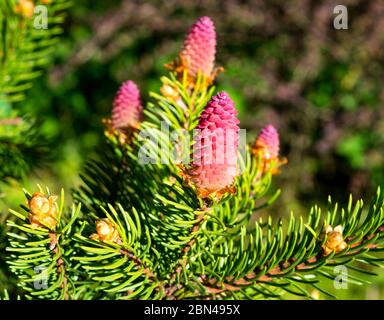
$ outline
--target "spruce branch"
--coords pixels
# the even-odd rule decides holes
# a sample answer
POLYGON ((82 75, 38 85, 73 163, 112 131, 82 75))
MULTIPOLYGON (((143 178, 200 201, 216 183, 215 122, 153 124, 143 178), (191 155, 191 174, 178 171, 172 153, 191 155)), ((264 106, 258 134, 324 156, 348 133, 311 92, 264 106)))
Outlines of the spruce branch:
POLYGON ((70 6, 70 1, 66 0, 53 0, 46 4, 49 10, 47 25, 50 26, 46 29, 39 29, 35 27, 34 4, 28 12, 17 7, 24 4, 15 5, 14 1, 8 0, 4 0, 1 5, 0 26, 0 50, 3 54, 1 59, 0 70, 0 101, 14 102, 24 100, 26 91, 32 86, 32 81, 37 77, 41 75, 41 68, 50 63, 51 56, 59 40, 58 37, 62 32, 61 26, 64 21, 64 10, 70 6))
POLYGON ((16 179, 24 178, 32 169, 46 161, 48 153, 46 149, 49 140, 41 134, 41 122, 32 120, 16 111, 16 103, 25 99, 25 92, 31 88, 34 80, 42 74, 42 69, 52 61, 51 57, 54 51, 55 46, 59 41, 58 36, 62 31, 61 25, 64 21, 65 11, 71 3, 67 0, 53 0, 45 4, 48 11, 47 22, 47 28, 41 28, 36 22, 40 18, 35 16, 35 4, 31 1, 24 1, 3 0, 0 5, 0 181, 5 182, 11 178, 16 179))
MULTIPOLYGON (((293 227, 288 227, 286 240, 283 240, 281 232, 272 228, 268 230, 268 235, 275 234, 272 237, 265 235, 267 241, 281 244, 271 247, 273 254, 266 250, 263 257, 259 257, 263 263, 256 263, 256 268, 245 265, 239 267, 245 269, 240 272, 233 274, 218 278, 210 276, 206 273, 199 276, 199 281, 208 288, 208 294, 225 294, 229 291, 241 291, 244 295, 250 287, 271 286, 280 286, 287 291, 290 285, 297 281, 304 280, 300 275, 313 273, 316 279, 321 275, 329 276, 332 280, 334 277, 323 271, 327 266, 333 267, 341 264, 346 265, 356 271, 364 272, 364 270, 356 268, 352 265, 357 261, 370 265, 374 260, 372 256, 366 256, 367 252, 373 252, 383 250, 384 238, 383 199, 379 188, 377 194, 373 200, 365 219, 359 222, 362 211, 362 204, 359 200, 353 209, 351 198, 348 210, 342 210, 343 219, 336 223, 345 226, 344 232, 348 230, 347 226, 353 224, 355 230, 349 230, 351 236, 344 235, 347 247, 342 251, 328 254, 323 245, 327 242, 327 237, 322 235, 321 229, 319 229, 320 211, 314 208, 311 212, 307 224, 300 223, 301 227, 297 229, 298 235, 292 238, 293 227), (300 244, 299 238, 304 242, 300 244), (317 229, 318 233, 312 234, 317 229), (370 229, 366 225, 371 225, 370 229)), ((329 221, 335 221, 337 215, 337 205, 332 211, 328 211, 327 216, 324 220, 324 229, 329 221)), ((237 253, 235 258, 232 254, 222 260, 229 261, 237 258, 237 253)), ((289 226, 296 224, 292 215, 289 226)), ((293 291, 299 294, 309 296, 307 293, 293 291)), ((209 267, 209 262, 205 260, 205 266, 209 267)), ((241 253, 247 255, 247 249, 241 253)), ((255 229, 261 231, 260 225, 255 229)), ((213 259, 220 259, 219 256, 213 259)), ((316 284, 318 280, 312 284, 316 284)))
MULTIPOLYGON (((184 245, 180 253, 180 256, 174 269, 170 276, 171 282, 179 282, 181 272, 185 269, 189 259, 188 254, 194 244, 197 240, 198 232, 201 226, 206 220, 207 216, 206 214, 210 209, 206 202, 204 201, 201 207, 195 212, 196 216, 195 222, 193 226, 190 231, 192 235, 191 239, 184 245)), ((170 294, 175 290, 169 290, 170 294)), ((176 287, 180 289, 179 283, 176 287)), ((173 284, 172 287, 175 287, 173 284)))
POLYGON ((71 247, 71 238, 73 230, 73 225, 80 211, 80 205, 72 207, 70 217, 64 213, 64 191, 62 191, 60 204, 56 204, 56 196, 51 195, 48 188, 45 194, 41 188, 39 193, 30 194, 25 190, 25 195, 28 201, 28 207, 22 206, 23 212, 9 210, 16 220, 8 220, 10 244, 7 248, 9 255, 7 261, 11 270, 18 278, 18 284, 25 292, 25 296, 29 299, 35 298, 70 299, 73 290, 70 286, 70 281, 71 266, 67 257, 74 251, 71 247))
MULTIPOLYGON (((180 174, 180 169, 167 154, 163 155, 166 165, 157 162, 149 165, 138 165, 137 154, 143 143, 135 136, 124 146, 119 138, 120 132, 111 130, 107 136, 113 154, 104 153, 110 160, 92 164, 87 167, 88 177, 83 177, 87 189, 75 193, 76 199, 86 204, 94 203, 86 207, 100 217, 100 205, 112 206, 122 204, 124 210, 129 211, 134 207, 140 212, 148 212, 144 215, 138 214, 140 223, 153 229, 151 242, 156 256, 162 256, 164 261, 174 261, 158 264, 157 278, 164 283, 165 298, 172 299, 179 298, 190 290, 188 283, 192 283, 189 261, 201 256, 200 247, 200 238, 206 238, 209 232, 220 232, 215 225, 219 225, 225 229, 234 226, 239 213, 244 214, 240 223, 245 223, 256 208, 255 201, 250 205, 246 203, 246 196, 254 195, 255 199, 265 194, 270 182, 270 175, 260 173, 257 161, 247 152, 246 164, 248 176, 243 175, 246 182, 254 184, 252 188, 246 188, 244 182, 239 182, 240 196, 233 195, 236 209, 231 211, 225 203, 228 197, 223 197, 222 202, 212 206, 216 199, 198 199, 195 188, 184 181, 180 174), (101 195, 94 194, 98 189, 97 184, 108 186, 113 180, 114 188, 119 190, 119 199, 108 199, 111 188, 107 187, 101 195), (231 213, 231 223, 223 223, 223 216, 215 216, 217 212, 231 213), (214 225, 214 231, 204 226, 208 224, 214 225), (240 207, 237 200, 243 196, 240 207), (89 179, 98 179, 96 184, 89 179), (127 159, 122 166, 121 159, 127 159), (118 177, 117 181, 109 178, 118 177)), ((159 150, 172 150, 172 141, 161 132, 161 120, 169 124, 170 130, 183 129, 190 131, 195 127, 201 113, 214 89, 208 87, 206 79, 199 72, 194 82, 187 76, 188 71, 184 70, 180 81, 174 74, 162 78, 163 84, 160 94, 150 93, 157 103, 149 103, 144 113, 148 119, 139 125, 141 130, 149 130, 158 145, 148 144, 148 153, 157 155, 159 150)), ((151 277, 155 273, 152 268, 148 269, 137 258, 130 250, 137 270, 151 277)), ((102 290, 113 290, 106 284, 102 290)), ((79 257, 79 261, 85 262, 79 257)), ((82 241, 87 241, 82 237, 82 241)))
MULTIPOLYGON (((168 66, 171 70, 170 74, 162 79, 161 93, 153 93, 143 112, 146 118, 141 122, 142 104, 138 89, 132 81, 125 82, 119 90, 114 101, 110 119, 104 120, 106 144, 101 148, 99 160, 89 162, 82 177, 83 185, 74 191, 75 203, 69 215, 64 209, 62 195, 60 207, 55 205, 56 198, 48 192, 27 194, 28 204, 24 213, 11 211, 16 218, 7 223, 13 230, 8 234, 10 241, 8 262, 29 298, 84 299, 237 299, 280 298, 284 292, 311 299, 307 287, 314 288, 331 297, 319 284, 323 277, 333 281, 332 267, 343 265, 358 273, 373 273, 363 268, 370 265, 381 266, 383 260, 375 254, 384 250, 384 201, 380 188, 367 209, 359 199, 354 205, 351 197, 346 208, 340 209, 329 200, 329 206, 324 213, 315 205, 306 217, 291 215, 289 220, 276 219, 269 215, 266 222, 258 217, 259 211, 269 209, 281 191, 270 192, 272 180, 286 160, 279 156, 279 134, 272 124, 262 128, 255 141, 242 152, 231 153, 232 163, 208 163, 196 161, 200 157, 188 152, 191 162, 180 164, 183 152, 163 129, 186 131, 187 138, 191 137, 195 128, 206 129, 208 136, 198 135, 184 147, 197 146, 204 156, 207 146, 216 150, 222 144, 229 148, 238 146, 238 119, 234 103, 227 93, 223 92, 213 95, 214 61, 216 39, 210 18, 206 17, 198 20, 190 30, 178 58, 168 66), (35 291, 31 285, 37 278, 31 273, 34 267, 41 264, 49 270, 48 289, 35 291), (234 141, 229 142, 216 132, 217 128, 234 130, 234 141), (209 44, 208 54, 196 49, 209 44), (177 151, 176 161, 172 156, 170 150, 177 151)), ((349 273, 347 281, 358 283, 363 281, 349 273)))
MULTIPOLYGON (((103 240, 101 238, 92 240, 80 234, 76 236, 79 246, 87 255, 84 257, 79 255, 71 259, 79 262, 81 267, 88 272, 84 275, 86 281, 96 281, 100 282, 99 290, 119 299, 141 298, 154 294, 158 296, 163 296, 164 289, 162 283, 158 280, 158 276, 154 271, 154 266, 156 262, 149 260, 145 254, 152 250, 149 232, 146 226, 145 232, 142 232, 140 224, 135 224, 126 211, 120 205, 118 211, 114 210, 112 206, 109 206, 110 213, 106 210, 104 211, 108 219, 113 223, 121 238, 121 242, 114 242, 103 240), (109 273, 105 273, 106 269, 109 273)), ((133 209, 132 213, 136 216, 135 221, 138 222, 137 218, 138 212, 133 209)))

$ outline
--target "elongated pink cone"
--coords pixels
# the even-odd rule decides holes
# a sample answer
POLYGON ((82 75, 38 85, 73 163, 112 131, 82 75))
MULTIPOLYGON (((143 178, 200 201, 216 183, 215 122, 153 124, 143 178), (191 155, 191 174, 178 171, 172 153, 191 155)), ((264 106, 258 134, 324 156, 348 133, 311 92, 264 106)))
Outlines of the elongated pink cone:
POLYGON ((113 128, 118 129, 129 128, 127 127, 137 128, 141 120, 143 108, 142 108, 139 90, 137 86, 133 81, 130 80, 123 83, 116 94, 115 99, 113 103, 112 116, 112 124, 113 128))
POLYGON ((190 75, 193 77, 197 76, 199 69, 205 76, 209 77, 213 74, 216 50, 216 34, 214 24, 211 18, 205 16, 198 19, 192 26, 184 41, 183 47, 180 53, 181 58, 190 75))
POLYGON ((278 158, 280 145, 278 132, 274 127, 273 125, 267 125, 261 130, 256 140, 256 145, 260 147, 264 148, 264 158, 267 159, 271 159, 278 158))
POLYGON ((222 92, 214 96, 210 100, 201 114, 199 120, 194 136, 193 157, 190 168, 187 173, 190 179, 196 186, 201 197, 206 197, 214 193, 219 196, 221 192, 229 191, 229 187, 233 184, 235 176, 237 175, 237 154, 239 129, 237 115, 237 111, 234 106, 234 102, 230 98, 227 93, 222 92))

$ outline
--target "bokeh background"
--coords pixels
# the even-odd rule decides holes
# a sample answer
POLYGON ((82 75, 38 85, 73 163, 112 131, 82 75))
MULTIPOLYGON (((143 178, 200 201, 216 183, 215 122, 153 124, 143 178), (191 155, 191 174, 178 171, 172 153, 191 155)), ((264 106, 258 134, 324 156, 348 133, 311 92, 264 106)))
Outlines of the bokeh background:
MULTIPOLYGON (((17 107, 44 120, 43 130, 50 138, 53 161, 21 183, 13 183, 5 188, 1 209, 16 205, 22 198, 21 186, 34 189, 36 182, 50 185, 55 191, 62 187, 69 189, 80 184, 79 173, 88 157, 97 157, 96 147, 103 137, 101 119, 109 115, 114 94, 122 81, 132 79, 140 85, 144 100, 148 100, 148 92, 159 88, 159 77, 165 73, 163 65, 175 57, 180 47, 185 33, 196 18, 208 14, 216 23, 218 42, 217 64, 226 69, 217 79, 217 89, 228 91, 235 101, 240 113, 241 127, 248 130, 248 138, 253 138, 264 124, 272 123, 280 131, 282 154, 290 160, 273 184, 283 190, 282 196, 271 210, 273 215, 285 216, 292 210, 297 214, 305 214, 313 203, 325 204, 329 194, 342 205, 351 193, 357 198, 369 199, 378 185, 383 185, 384 169, 384 93, 382 89, 384 77, 384 1, 370 0, 342 0, 338 1, 302 0, 227 0, 223 1, 195 0, 140 1, 136 0, 76 0, 70 10, 65 26, 65 32, 55 53, 54 63, 28 94, 28 99, 17 107), (335 30, 333 26, 333 7, 343 3, 348 9, 348 30, 335 30)), ((365 287, 351 286, 349 290, 338 290, 337 295, 342 298, 378 299, 384 297, 384 275, 371 279, 373 284, 365 287)))

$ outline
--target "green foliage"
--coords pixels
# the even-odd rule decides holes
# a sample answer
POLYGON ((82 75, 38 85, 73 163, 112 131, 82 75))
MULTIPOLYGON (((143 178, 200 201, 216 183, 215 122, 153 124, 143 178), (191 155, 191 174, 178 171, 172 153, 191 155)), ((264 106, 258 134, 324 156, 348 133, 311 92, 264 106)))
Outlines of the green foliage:
POLYGON ((7 123, 6 119, 0 122, 0 181, 4 182, 9 178, 19 179, 24 178, 26 173, 30 172, 32 168, 40 167, 49 159, 48 144, 45 137, 42 136, 39 123, 26 118, 15 118, 7 123))
POLYGON ((36 23, 41 23, 41 12, 37 12, 29 18, 16 10, 18 2, 11 0, 5 0, 0 3, 0 138, 0 181, 4 182, 8 178, 21 179, 33 168, 42 164, 47 158, 47 149, 48 139, 42 135, 40 122, 20 114, 14 107, 14 103, 24 100, 26 91, 31 87, 34 79, 42 74, 42 68, 48 65, 52 59, 52 55, 59 40, 58 36, 62 31, 61 25, 64 20, 63 10, 70 4, 68 0, 55 0, 45 5, 48 11, 47 18, 48 28, 44 29, 38 28, 36 23))
MULTIPOLYGON (((239 299, 280 298, 286 293, 312 299, 307 287, 314 288, 329 296, 334 297, 321 287, 320 280, 333 278, 333 267, 346 264, 349 269, 362 273, 371 273, 361 265, 380 265, 381 259, 374 254, 383 250, 384 203, 380 188, 366 212, 360 200, 353 205, 351 197, 347 208, 341 210, 329 200, 329 207, 323 214, 317 205, 311 209, 307 219, 291 215, 288 221, 275 221, 270 215, 266 221, 252 218, 255 212, 262 212, 273 203, 279 193, 269 194, 274 164, 264 173, 262 169, 262 158, 253 156, 247 148, 244 156, 240 155, 239 167, 242 173, 236 180, 236 193, 225 195, 219 202, 216 198, 202 199, 197 196, 195 188, 184 181, 179 168, 168 153, 158 153, 176 143, 162 132, 160 119, 167 121, 170 129, 189 128, 189 133, 196 123, 196 118, 214 89, 189 90, 186 82, 179 82, 172 76, 163 79, 163 84, 171 85, 183 98, 184 103, 152 92, 154 99, 146 108, 146 119, 141 128, 150 129, 150 139, 143 142, 142 133, 134 132, 129 141, 123 132, 106 130, 107 142, 102 152, 104 156, 102 160, 88 163, 83 177, 84 185, 74 193, 76 204, 67 219, 60 204, 58 226, 53 232, 43 228, 32 229, 27 220, 31 208, 25 208, 25 213, 10 211, 18 220, 7 222, 11 228, 8 264, 19 279, 19 284, 26 292, 26 298, 125 299, 239 299), (328 242, 327 227, 341 225, 346 246, 343 250, 326 253, 324 247, 328 242), (95 236, 95 224, 102 219, 107 219, 118 233, 119 240, 108 240, 95 236), (49 270, 48 290, 34 290, 33 283, 39 278, 32 271, 41 264, 49 270), (137 157, 143 147, 152 157, 163 156, 163 162, 141 163, 137 157), (58 244, 52 248, 52 233, 58 244), (80 215, 80 203, 84 209, 80 215)), ((348 275, 348 281, 355 283, 363 282, 353 275, 348 275)), ((204 85, 204 78, 199 76, 196 82, 204 85)))
MULTIPOLYGON (((277 219, 270 210, 281 191, 271 191, 271 182, 279 163, 270 162, 267 170, 262 158, 254 156, 248 146, 244 154, 239 154, 239 169, 241 173, 235 180, 235 193, 225 193, 222 198, 200 198, 194 186, 183 176, 178 160, 188 155, 189 144, 180 145, 161 130, 165 122, 171 131, 183 129, 190 138, 201 111, 215 91, 201 74, 190 84, 185 71, 181 80, 172 72, 168 76, 161 78, 162 86, 170 86, 180 100, 165 95, 163 91, 149 93, 150 99, 145 109, 146 120, 141 124, 140 131, 122 132, 106 128, 106 141, 98 151, 100 157, 88 163, 82 176, 83 184, 73 192, 74 204, 69 208, 65 208, 63 191, 58 206, 55 228, 32 226, 32 206, 22 206, 22 211, 10 210, 12 217, 8 221, 7 263, 18 280, 18 284, 27 299, 236 299, 283 298, 286 293, 300 297, 313 298, 309 290, 314 288, 333 298, 322 286, 323 279, 334 280, 334 266, 343 265, 359 274, 373 274, 367 266, 381 267, 384 233, 384 199, 379 187, 369 207, 363 207, 362 199, 355 203, 350 199, 346 208, 341 209, 330 201, 327 209, 323 212, 318 205, 310 209, 308 215, 277 219), (341 226, 343 230, 340 235, 345 246, 340 250, 333 249, 328 253, 330 238, 328 228, 341 226), (109 240, 101 238, 97 226, 101 219, 107 219, 119 239, 109 240), (149 163, 138 161, 143 155, 148 157, 149 163), (163 150, 176 151, 176 162, 171 153, 163 150), (41 270, 48 281, 43 289, 43 276, 41 270), (267 213, 267 219, 260 218, 267 213)), ((322 105, 330 95, 328 87, 321 87, 320 98, 314 98, 322 105)), ((353 109, 355 105, 345 95, 342 99, 345 108, 353 109)), ((348 274, 349 283, 364 283, 364 279, 348 274)), ((346 147, 341 149, 344 154, 353 154, 346 147)), ((25 190, 26 199, 30 200, 32 195, 25 190)), ((47 188, 46 197, 51 194, 47 188)))
POLYGON ((338 144, 337 149, 338 154, 345 157, 351 164, 352 167, 359 168, 364 168, 364 159, 365 161, 364 153, 367 142, 366 136, 361 134, 357 134, 350 137, 346 137, 338 144))
MULTIPOLYGON (((26 298, 66 298, 91 299, 134 299, 201 298, 207 297, 233 299, 280 298, 284 292, 304 297, 311 298, 305 285, 318 289, 330 297, 334 297, 332 293, 323 290, 319 284, 324 279, 334 280, 333 268, 338 265, 348 265, 348 269, 364 274, 375 275, 365 266, 380 266, 382 259, 375 257, 375 253, 383 250, 384 201, 379 189, 368 209, 364 212, 362 201, 357 201, 354 206, 351 197, 347 208, 340 210, 329 201, 329 207, 323 215, 317 206, 312 208, 307 221, 293 216, 285 223, 280 220, 275 224, 270 217, 266 223, 259 219, 248 227, 225 223, 217 216, 205 211, 203 220, 199 221, 200 210, 188 213, 193 208, 161 198, 161 203, 170 219, 156 219, 156 224, 148 211, 144 214, 131 207, 128 212, 120 205, 103 207, 99 216, 108 218, 120 233, 121 243, 91 240, 89 236, 94 227, 82 219, 74 237, 74 224, 81 207, 73 208, 69 217, 64 217, 61 204, 59 211, 59 226, 54 233, 58 240, 56 247, 52 247, 52 232, 42 229, 31 229, 25 213, 11 211, 20 221, 9 221, 8 225, 23 232, 9 234, 11 245, 9 262, 13 271, 18 275, 20 286, 28 292, 26 298), (344 236, 348 243, 347 248, 341 252, 324 255, 322 248, 327 239, 322 235, 326 225, 344 225, 344 236), (41 291, 35 289, 32 284, 41 282, 40 274, 33 274, 34 269, 43 266, 48 268, 48 289, 41 291), (187 234, 181 231, 191 229, 198 221, 201 229, 187 234), (191 249, 183 255, 177 255, 189 244, 191 249)), ((222 203, 211 206, 212 213, 218 210, 230 215, 232 210, 226 210, 222 203)), ((363 284, 364 280, 349 274, 347 282, 363 284)), ((92 214, 91 220, 98 217, 92 214)))
POLYGON ((8 290, 4 290, 4 294, 3 292, 2 296, 0 296, 0 300, 10 300, 9 295, 7 291, 8 290))
POLYGON ((270 122, 285 131, 280 145, 289 159, 300 159, 300 163, 293 160, 278 179, 279 187, 288 190, 277 204, 282 207, 289 206, 301 211, 314 202, 321 201, 328 192, 340 201, 350 192, 368 201, 383 177, 383 128, 381 84, 383 65, 379 50, 384 44, 380 29, 382 16, 376 17, 378 4, 373 0, 350 3, 347 8, 354 16, 348 32, 341 32, 321 23, 322 12, 331 20, 333 16, 331 4, 313 1, 308 7, 305 0, 295 2, 277 0, 274 4, 265 0, 261 11, 258 2, 227 0, 221 11, 217 11, 217 3, 205 0, 200 7, 192 0, 179 1, 172 6, 153 0, 130 3, 131 9, 126 11, 120 1, 108 1, 96 4, 94 0, 84 0, 71 8, 65 26, 65 32, 55 54, 55 64, 46 77, 38 78, 23 107, 38 115, 44 115, 45 123, 44 130, 55 137, 55 149, 60 155, 53 166, 51 182, 69 180, 67 186, 77 181, 77 174, 82 163, 100 142, 101 118, 108 114, 113 95, 120 82, 129 77, 136 80, 145 93, 156 89, 163 71, 163 64, 170 61, 179 47, 185 30, 180 24, 189 24, 198 16, 215 12, 214 21, 220 21, 218 39, 220 51, 218 60, 225 63, 225 71, 216 82, 230 94, 240 112, 242 127, 254 136, 262 124, 270 122), (363 166, 356 166, 354 157, 339 155, 338 146, 344 139, 357 133, 365 136, 356 155, 357 159, 365 158, 363 166), (116 27, 105 37, 105 25, 116 27), (328 105, 317 105, 317 99, 328 101, 328 105), (146 14, 149 10, 156 13, 156 20, 146 14), (298 7, 302 8, 300 14, 292 14, 298 7), (318 37, 319 30, 328 37, 318 37), (371 25, 366 28, 353 27, 360 25, 371 25), (352 96, 355 103, 348 103, 352 96), (271 16, 281 18, 270 20, 271 16))
MULTIPOLYGON (((61 27, 64 17, 64 10, 71 3, 67 0, 54 0, 44 6, 48 9, 47 21, 49 29, 37 29, 34 24, 36 20, 41 23, 41 11, 37 12, 35 16, 26 16, 21 12, 17 12, 18 1, 10 0, 5 0, 0 2, 0 194, 2 198, 6 195, 3 193, 4 183, 10 183, 13 179, 20 180, 25 178, 32 170, 44 166, 51 157, 49 146, 50 141, 42 132, 42 121, 36 119, 26 113, 26 109, 21 108, 20 102, 24 100, 26 92, 45 67, 52 61, 53 53, 58 42, 58 36, 62 31, 61 27)), ((7 230, 2 223, 6 216, 2 214, 1 218, 0 235, 1 242, 0 249, 0 283, 2 288, 9 288, 14 285, 13 280, 5 266, 5 247, 7 243, 4 237, 7 230)), ((39 0, 35 5, 41 4, 39 0)))
POLYGON ((35 27, 35 23, 39 22, 37 16, 28 17, 26 18, 15 12, 16 1, 10 0, 6 0, 1 2, 0 31, 0 52, 2 52, 1 60, 0 81, 0 96, 2 100, 13 102, 23 100, 25 97, 24 92, 31 87, 33 80, 41 74, 41 67, 45 66, 52 60, 52 54, 59 39, 57 36, 62 33, 61 25, 64 20, 64 16, 61 12, 69 6, 69 0, 54 0, 49 4, 46 5, 48 9, 47 21, 48 25, 48 29, 38 28, 35 27))
MULTIPOLYGON (((310 293, 301 285, 309 285, 333 297, 318 285, 321 278, 333 278, 331 268, 340 264, 365 272, 353 266, 356 262, 368 264, 378 263, 367 251, 380 251, 383 238, 383 200, 379 189, 366 217, 362 219, 363 209, 361 200, 353 207, 351 198, 347 209, 338 210, 337 205, 331 205, 324 215, 318 207, 312 208, 307 219, 291 217, 288 222, 279 221, 275 224, 270 216, 267 222, 260 220, 250 222, 253 213, 272 204, 278 193, 264 203, 259 203, 270 187, 271 174, 267 173, 259 180, 260 162, 247 151, 246 159, 240 161, 242 172, 236 183, 237 193, 227 196, 219 202, 204 203, 189 192, 191 188, 181 181, 172 162, 168 166, 168 170, 158 163, 142 165, 137 162, 137 149, 145 147, 139 138, 136 146, 119 145, 117 137, 110 137, 110 142, 116 148, 113 154, 125 157, 125 165, 120 167, 120 172, 105 159, 98 163, 94 162, 87 167, 87 176, 83 178, 86 185, 76 195, 76 199, 84 203, 86 209, 97 213, 93 219, 107 217, 116 225, 122 238, 122 244, 113 246, 102 242, 96 243, 83 235, 77 237, 86 256, 74 258, 92 275, 89 281, 114 299, 201 298, 209 296, 216 298, 278 298, 285 292, 311 299, 310 293), (324 255, 323 246, 327 239, 323 232, 328 225, 342 225, 350 246, 341 252, 324 255), (100 198, 100 185, 106 185, 106 190, 119 190, 118 197, 111 197, 111 192, 105 192, 106 197, 100 198), (100 209, 100 204, 108 209, 100 209), (136 242, 126 241, 136 238, 136 242)), ((163 78, 163 83, 176 87, 188 106, 187 111, 177 103, 163 96, 151 93, 158 103, 150 103, 146 109, 147 121, 142 124, 142 128, 152 128, 151 132, 160 146, 148 143, 148 153, 155 157, 163 145, 166 149, 171 143, 160 130, 161 124, 159 119, 167 121, 171 129, 179 129, 186 118, 192 118, 189 123, 194 123, 193 110, 202 108, 199 103, 191 104, 190 93, 186 92, 186 87, 174 79, 163 78)), ((348 281, 356 281, 353 275, 348 281)))
MULTIPOLYGON (((70 245, 74 230, 72 226, 75 221, 80 210, 80 205, 72 208, 67 216, 63 210, 64 204, 64 190, 61 194, 60 204, 57 207, 57 225, 53 230, 43 226, 34 227, 28 223, 29 208, 22 206, 24 212, 17 212, 12 210, 9 212, 17 218, 17 222, 10 218, 6 224, 12 229, 7 234, 9 238, 9 246, 6 250, 10 253, 8 262, 10 269, 18 278, 18 284, 25 292, 25 298, 58 299, 67 299, 72 297, 73 286, 71 272, 70 257, 74 250, 70 245)), ((25 190, 26 199, 30 200, 32 196, 25 190)), ((48 188, 45 194, 50 195, 48 188)))

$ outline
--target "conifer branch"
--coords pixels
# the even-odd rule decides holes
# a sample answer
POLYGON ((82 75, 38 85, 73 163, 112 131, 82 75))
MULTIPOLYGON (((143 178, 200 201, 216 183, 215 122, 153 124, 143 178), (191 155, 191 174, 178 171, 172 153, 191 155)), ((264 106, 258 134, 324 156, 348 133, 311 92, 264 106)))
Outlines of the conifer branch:
MULTIPOLYGON (((106 144, 101 150, 99 160, 89 162, 82 175, 83 185, 75 191, 73 208, 64 208, 64 191, 56 204, 57 197, 47 189, 30 194, 26 190, 27 206, 22 206, 23 211, 10 210, 13 217, 7 222, 10 230, 7 262, 28 299, 233 299, 279 298, 285 292, 310 299, 307 287, 315 288, 329 296, 333 296, 317 285, 322 278, 333 279, 332 266, 344 265, 359 273, 372 273, 355 264, 381 266, 383 260, 375 254, 384 250, 384 198, 379 187, 369 207, 364 209, 361 199, 354 204, 351 197, 346 207, 340 210, 331 200, 325 212, 315 205, 304 220, 302 216, 276 220, 270 215, 265 222, 256 216, 260 210, 269 209, 281 191, 270 192, 272 180, 286 160, 280 157, 279 134, 271 124, 263 127, 254 142, 239 152, 239 128, 235 103, 225 91, 214 94, 213 82, 218 70, 215 66, 216 40, 213 22, 209 17, 202 17, 192 26, 176 59, 168 65, 171 74, 162 78, 160 93, 150 93, 151 101, 144 107, 137 85, 132 81, 125 81, 117 92, 111 108, 111 118, 104 121, 106 144), (190 163, 179 163, 183 150, 176 148, 177 162, 168 151, 174 149, 175 143, 163 129, 164 122, 169 130, 185 129, 188 140, 186 148, 195 147, 201 154, 189 153, 190 163), (206 162, 207 149, 218 150, 222 146, 231 151, 221 163, 217 152, 212 155, 213 162, 206 162), (35 282, 40 279, 35 273, 35 267, 42 267, 48 274, 46 288, 36 288, 35 282), (226 140, 224 130, 233 131, 232 139, 226 140), (193 136, 195 128, 201 131, 193 136)), ((349 275, 347 281, 361 281, 357 276, 349 275)), ((4 120, 3 126, 19 127, 4 120)))

